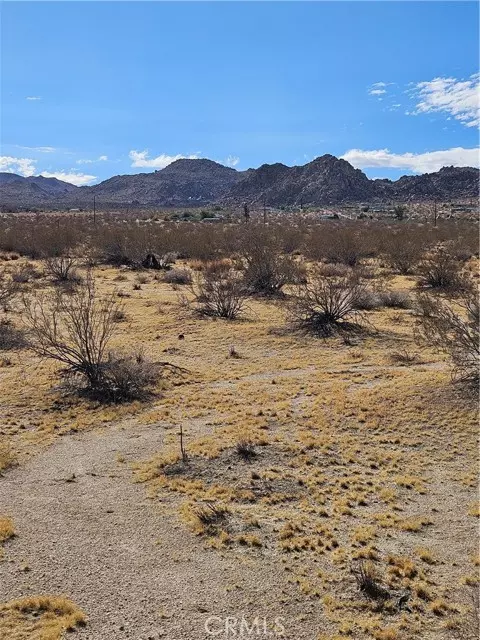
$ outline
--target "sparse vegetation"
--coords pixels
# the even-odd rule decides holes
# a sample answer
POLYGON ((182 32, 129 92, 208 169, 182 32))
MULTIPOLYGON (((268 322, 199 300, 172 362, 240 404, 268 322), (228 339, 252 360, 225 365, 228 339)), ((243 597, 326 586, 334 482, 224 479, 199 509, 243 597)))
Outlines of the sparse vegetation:
POLYGON ((359 301, 366 298, 366 287, 354 278, 343 278, 335 279, 314 275, 308 283, 299 287, 290 307, 290 317, 294 326, 317 334, 324 337, 332 335, 336 330, 358 330, 364 317, 359 309, 359 301))
POLYGON ((416 334, 420 341, 448 353, 452 361, 455 379, 477 386, 479 379, 480 349, 479 320, 479 300, 477 291, 469 291, 457 303, 459 310, 455 310, 452 305, 426 294, 419 295, 417 299, 417 309, 418 307, 416 334))

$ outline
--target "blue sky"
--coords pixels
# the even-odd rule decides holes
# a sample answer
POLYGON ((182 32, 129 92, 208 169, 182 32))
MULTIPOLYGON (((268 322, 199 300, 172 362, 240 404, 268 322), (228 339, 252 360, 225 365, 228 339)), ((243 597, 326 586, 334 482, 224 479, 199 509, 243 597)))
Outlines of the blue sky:
POLYGON ((77 184, 95 183, 113 175, 154 170, 181 156, 208 157, 241 170, 267 163, 303 164, 324 153, 343 156, 372 177, 390 177, 436 170, 443 165, 478 165, 478 4, 473 2, 62 2, 4 2, 2 10, 2 92, 0 169, 26 175, 53 175, 77 184))

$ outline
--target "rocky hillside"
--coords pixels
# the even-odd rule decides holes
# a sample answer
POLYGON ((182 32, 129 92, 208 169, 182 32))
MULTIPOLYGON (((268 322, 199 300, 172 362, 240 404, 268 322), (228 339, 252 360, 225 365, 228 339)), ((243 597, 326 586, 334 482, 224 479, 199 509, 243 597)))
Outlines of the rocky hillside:
POLYGON ((0 174, 0 204, 5 207, 39 207, 56 209, 77 207, 91 208, 95 196, 98 208, 121 206, 196 207, 218 202, 232 207, 247 201, 250 205, 263 204, 276 207, 298 205, 328 205, 345 203, 390 201, 403 202, 436 199, 446 201, 477 197, 479 192, 479 170, 469 167, 444 167, 438 172, 416 176, 404 176, 397 180, 371 180, 361 171, 355 168, 346 161, 327 154, 304 165, 291 167, 278 163, 240 172, 207 159, 184 159, 174 162, 162 170, 132 175, 116 176, 90 187, 77 187, 53 178, 35 177, 23 178, 14 174, 0 174))

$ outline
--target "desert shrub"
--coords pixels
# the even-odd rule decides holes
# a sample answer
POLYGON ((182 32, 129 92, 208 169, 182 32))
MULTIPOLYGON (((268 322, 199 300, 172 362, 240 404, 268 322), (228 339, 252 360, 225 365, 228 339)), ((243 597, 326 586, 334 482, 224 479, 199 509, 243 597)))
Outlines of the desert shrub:
POLYGON ((355 305, 356 309, 366 311, 377 309, 382 306, 378 294, 374 291, 366 287, 360 287, 355 301, 355 305))
POLYGON ((25 284, 34 280, 40 279, 44 274, 39 270, 31 263, 27 263, 19 268, 15 270, 12 274, 12 279, 14 283, 21 284, 25 284))
POLYGON ((45 273, 52 278, 55 283, 65 284, 63 283, 77 284, 82 280, 76 268, 78 264, 75 258, 68 256, 54 256, 46 259, 45 262, 45 273))
POLYGON ((325 278, 315 274, 310 281, 303 285, 299 286, 290 304, 289 317, 294 327, 312 332, 326 337, 338 330, 352 330, 359 329, 365 317, 358 307, 358 300, 365 296, 365 286, 355 278, 325 278))
POLYGON ((389 308, 395 308, 408 309, 412 307, 412 300, 410 295, 405 291, 390 289, 387 289, 376 292, 381 306, 389 308))
POLYGON ((10 277, 4 272, 0 271, 0 308, 6 309, 13 300, 17 295, 19 291, 19 287, 17 283, 10 277))
POLYGON ((346 227, 340 232, 332 234, 330 239, 330 243, 326 248, 326 257, 329 262, 344 264, 348 266, 353 267, 357 265, 362 257, 367 255, 365 239, 363 235, 357 230, 346 227))
POLYGON ((192 283, 192 276, 190 272, 186 269, 173 269, 166 272, 163 277, 163 280, 165 283, 177 285, 186 285, 192 283))
POLYGON ((206 270, 197 276, 191 288, 197 304, 197 309, 202 315, 206 315, 228 319, 236 319, 244 310, 248 293, 245 287, 243 280, 235 270, 231 268, 226 268, 219 271, 216 269, 212 271, 206 270))
POLYGON ((428 345, 439 349, 448 353, 452 361, 454 378, 458 380, 477 385, 479 381, 480 340, 479 329, 479 304, 478 291, 471 290, 462 294, 461 298, 457 302, 462 312, 457 312, 451 305, 425 293, 417 295, 417 321, 415 332, 417 339, 428 345))
POLYGON ((84 377, 90 387, 95 388, 100 382, 108 344, 115 330, 115 315, 121 308, 114 294, 103 297, 98 294, 93 277, 89 274, 85 282, 69 294, 64 289, 59 289, 54 292, 35 295, 29 298, 24 298, 24 316, 28 331, 29 345, 34 352, 43 358, 50 358, 64 365, 69 373, 76 373, 84 377))
POLYGON ((407 232, 403 229, 390 233, 384 240, 382 253, 391 268, 397 272, 404 275, 412 273, 420 260, 424 249, 424 243, 421 235, 407 232))
POLYGON ((461 272, 461 264, 457 261, 453 255, 443 248, 437 248, 423 259, 419 265, 418 270, 419 276, 418 285, 422 287, 427 287, 437 289, 447 289, 454 290, 462 287, 463 283, 461 272))
POLYGON ((375 600, 384 601, 391 598, 391 594, 381 583, 374 566, 371 562, 366 562, 360 561, 357 567, 352 567, 352 572, 356 580, 359 590, 366 596, 375 600))
POLYGON ((330 263, 318 265, 317 269, 317 273, 325 277, 345 277, 351 275, 352 269, 344 264, 330 263))
POLYGON ((305 279, 305 268, 291 256, 282 253, 279 241, 274 237, 267 236, 264 230, 254 228, 243 238, 241 250, 241 258, 239 266, 243 269, 243 274, 245 286, 251 293, 269 296, 278 295, 285 285, 298 283, 305 279))
POLYGON ((257 454, 253 443, 245 440, 242 440, 237 443, 236 447, 236 451, 237 455, 245 461, 249 462, 258 455, 257 454))
POLYGON ((146 360, 142 353, 132 354, 125 354, 109 352, 106 361, 101 364, 101 375, 99 381, 93 390, 89 389, 86 390, 95 394, 101 401, 121 402, 137 400, 145 400, 151 393, 158 379, 159 373, 159 366, 146 360))
POLYGON ((0 350, 11 350, 24 348, 27 344, 24 331, 15 327, 10 321, 3 319, 0 322, 0 350))

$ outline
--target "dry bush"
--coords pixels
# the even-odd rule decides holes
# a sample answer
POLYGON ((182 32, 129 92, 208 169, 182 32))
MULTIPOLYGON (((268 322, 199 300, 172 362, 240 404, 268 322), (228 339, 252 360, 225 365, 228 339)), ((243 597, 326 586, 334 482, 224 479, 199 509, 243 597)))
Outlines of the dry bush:
POLYGON ((12 279, 14 283, 21 284, 25 284, 38 279, 42 278, 44 274, 31 263, 27 263, 12 273, 12 279))
POLYGON ((448 251, 443 248, 437 248, 423 259, 419 265, 418 270, 419 275, 418 286, 439 289, 446 289, 453 290, 462 288, 463 284, 461 269, 461 264, 448 251))
POLYGON ((378 293, 366 287, 361 287, 358 292, 355 302, 356 309, 366 311, 378 309, 382 306, 378 293))
POLYGON ((243 239, 241 250, 241 266, 244 271, 244 282, 246 287, 251 293, 269 296, 278 295, 286 284, 296 284, 305 280, 305 268, 291 256, 281 253, 281 248, 277 239, 266 234, 262 229, 252 229, 243 239))
POLYGON ((383 587, 372 563, 360 561, 357 567, 352 567, 351 571, 356 579, 357 585, 360 591, 369 598, 383 602, 391 598, 391 593, 384 587, 383 587))
POLYGON ((81 277, 77 270, 78 263, 75 258, 68 256, 60 256, 56 257, 50 257, 45 260, 45 273, 52 278, 55 283, 64 284, 68 283, 71 284, 77 284, 81 282, 81 277))
POLYGON ((348 276, 352 274, 352 269, 344 264, 328 263, 318 265, 317 270, 318 274, 324 277, 344 277, 348 276))
POLYGON ((407 292, 391 289, 387 289, 376 292, 381 306, 389 308, 395 308, 408 309, 412 308, 413 303, 411 297, 407 292))
POLYGON ((27 346, 27 341, 25 336, 25 332, 20 329, 15 327, 10 321, 4 319, 0 321, 0 351, 5 350, 14 350, 23 348, 27 346))
POLYGON ((289 316, 294 327, 312 332, 325 337, 331 335, 337 330, 358 330, 365 319, 364 314, 358 309, 358 301, 365 297, 365 286, 355 278, 339 278, 335 279, 314 275, 308 283, 299 286, 295 295, 290 303, 289 316))
POLYGON ((18 283, 11 278, 4 272, 0 270, 0 308, 6 309, 8 305, 17 295, 19 291, 18 283))
POLYGON ((62 376, 72 389, 83 392, 100 401, 109 402, 130 401, 147 397, 158 377, 159 367, 145 361, 142 355, 117 354, 106 351, 123 309, 117 299, 115 292, 107 296, 98 296, 92 275, 88 274, 87 279, 70 294, 61 288, 52 294, 37 295, 25 300, 25 320, 28 328, 29 346, 39 357, 52 359, 64 365, 62 376))
POLYGON ((144 400, 148 398, 158 380, 160 369, 159 365, 146 361, 142 353, 134 354, 125 354, 110 352, 107 357, 106 361, 102 363, 100 382, 93 391, 96 397, 103 401, 107 400, 113 402, 126 402, 136 400, 144 400))
POLYGON ((210 502, 206 502, 206 503, 197 507, 193 510, 194 515, 207 531, 213 531, 218 526, 226 523, 229 513, 228 507, 210 502))
POLYGON ((69 294, 64 290, 60 289, 52 293, 34 295, 30 298, 24 297, 24 316, 28 331, 30 348, 40 357, 52 359, 63 364, 70 373, 76 373, 84 376, 91 388, 95 388, 100 382, 108 344, 115 330, 115 316, 120 308, 115 293, 102 297, 98 295, 92 275, 88 274, 85 282, 69 294))
POLYGON ((192 283, 192 277, 191 272, 186 269, 177 269, 177 268, 166 272, 163 277, 163 282, 170 284, 177 285, 186 285, 192 283))
POLYGON ((195 281, 192 286, 192 290, 197 306, 197 310, 203 315, 225 318, 230 320, 238 318, 244 310, 248 294, 243 281, 238 272, 227 266, 220 270, 207 270, 197 275, 195 281))
POLYGON ((384 244, 383 254, 391 268, 397 272, 404 275, 412 273, 420 260, 424 249, 421 237, 408 233, 397 231, 388 236, 384 244))
POLYGON ((249 462, 257 456, 255 448, 252 442, 242 440, 237 443, 236 448, 236 452, 244 461, 249 462))
POLYGON ((448 353, 452 361, 454 378, 460 381, 471 383, 475 386, 479 381, 480 340, 479 323, 479 304, 478 291, 471 290, 464 293, 457 302, 463 313, 456 312, 451 305, 427 294, 419 294, 417 298, 417 324, 415 330, 415 335, 419 341, 448 353))
POLYGON ((329 262, 340 263, 353 267, 357 265, 362 257, 367 256, 367 246, 365 240, 365 236, 358 231, 347 227, 337 234, 332 234, 329 246, 327 246, 326 257, 329 262))

